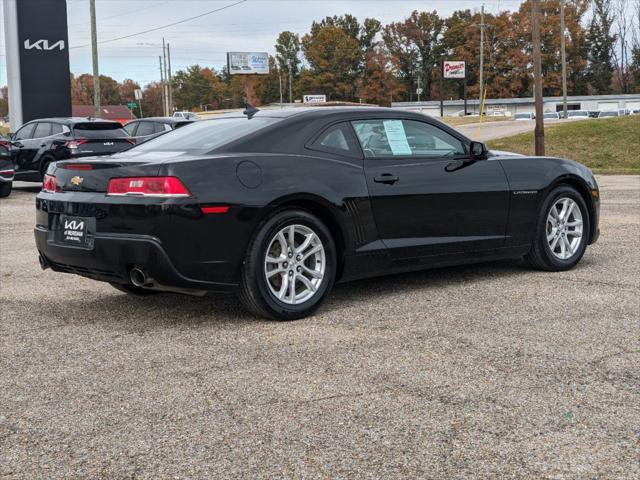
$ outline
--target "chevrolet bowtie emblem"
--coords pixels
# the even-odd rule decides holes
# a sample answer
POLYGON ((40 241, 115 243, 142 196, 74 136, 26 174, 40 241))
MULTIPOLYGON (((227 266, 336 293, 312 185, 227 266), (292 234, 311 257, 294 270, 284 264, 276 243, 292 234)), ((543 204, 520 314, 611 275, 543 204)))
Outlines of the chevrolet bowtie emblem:
POLYGON ((73 176, 70 181, 73 185, 77 186, 81 184, 83 182, 83 178, 78 176, 73 176))

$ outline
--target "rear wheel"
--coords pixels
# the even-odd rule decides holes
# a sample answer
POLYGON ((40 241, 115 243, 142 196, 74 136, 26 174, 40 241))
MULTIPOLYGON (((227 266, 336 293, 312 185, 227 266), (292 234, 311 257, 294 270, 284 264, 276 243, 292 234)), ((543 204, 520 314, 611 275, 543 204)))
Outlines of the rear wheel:
POLYGON ((158 292, 153 290, 141 288, 134 285, 126 284, 110 283, 111 286, 117 290, 129 294, 139 296, 145 296, 157 294, 158 292))
POLYGON ((9 196, 12 190, 12 182, 1 182, 0 185, 0 198, 4 198, 9 196))
POLYGON ((243 266, 239 297, 244 305, 256 315, 272 319, 291 320, 302 318, 311 314, 318 308, 333 286, 336 269, 336 253, 334 241, 328 229, 317 217, 303 210, 286 210, 277 213, 263 223, 250 243, 243 266))
POLYGON ((554 271, 562 271, 571 269, 577 264, 585 253, 590 229, 589 214, 585 201, 579 193, 572 187, 564 185, 556 188, 550 193, 544 202, 540 215, 532 248, 526 258, 533 267, 541 270, 554 271))

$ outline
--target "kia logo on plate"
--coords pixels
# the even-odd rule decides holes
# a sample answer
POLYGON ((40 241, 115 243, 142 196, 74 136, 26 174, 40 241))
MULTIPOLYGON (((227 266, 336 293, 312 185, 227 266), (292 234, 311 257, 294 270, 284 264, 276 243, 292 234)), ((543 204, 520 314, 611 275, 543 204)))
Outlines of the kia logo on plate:
POLYGON ((44 39, 37 40, 32 42, 30 39, 24 40, 24 48, 28 50, 34 49, 39 50, 47 50, 47 51, 56 49, 60 50, 64 50, 65 46, 64 40, 60 40, 52 44, 50 44, 48 40, 44 39))
POLYGON ((84 228, 84 221, 68 220, 67 220, 64 227, 65 229, 74 230, 83 230, 84 228))

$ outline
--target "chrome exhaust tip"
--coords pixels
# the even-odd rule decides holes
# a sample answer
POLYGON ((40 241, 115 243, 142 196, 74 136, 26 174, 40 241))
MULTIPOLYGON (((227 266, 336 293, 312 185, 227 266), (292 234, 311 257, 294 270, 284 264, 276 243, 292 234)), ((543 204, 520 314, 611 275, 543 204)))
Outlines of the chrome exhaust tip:
POLYGON ((147 277, 144 271, 136 267, 130 271, 130 279, 132 284, 137 287, 143 288, 147 282, 147 277))

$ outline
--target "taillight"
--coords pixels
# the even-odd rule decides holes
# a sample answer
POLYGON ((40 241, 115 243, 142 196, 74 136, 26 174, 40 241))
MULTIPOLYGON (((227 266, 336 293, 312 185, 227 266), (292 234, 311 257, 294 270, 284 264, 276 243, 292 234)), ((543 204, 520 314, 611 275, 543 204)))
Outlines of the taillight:
POLYGON ((89 164, 76 164, 70 163, 72 164, 59 164, 58 167, 64 169, 70 170, 85 171, 91 170, 93 169, 93 165, 89 164))
POLYGON ((55 193, 57 188, 57 184, 56 177, 51 175, 45 174, 43 178, 42 191, 51 193, 55 193))
POLYGON ((77 140, 72 140, 65 142, 64 146, 72 150, 78 149, 79 146, 83 144, 88 142, 88 139, 75 139, 77 140))
POLYGON ((136 144, 136 140, 133 138, 127 138, 125 139, 128 143, 136 145, 134 144, 136 144))
POLYGON ((125 178, 113 178, 109 180, 107 191, 107 195, 112 196, 123 196, 127 195, 138 196, 161 197, 189 197, 191 194, 181 181, 176 177, 129 177, 125 178))

